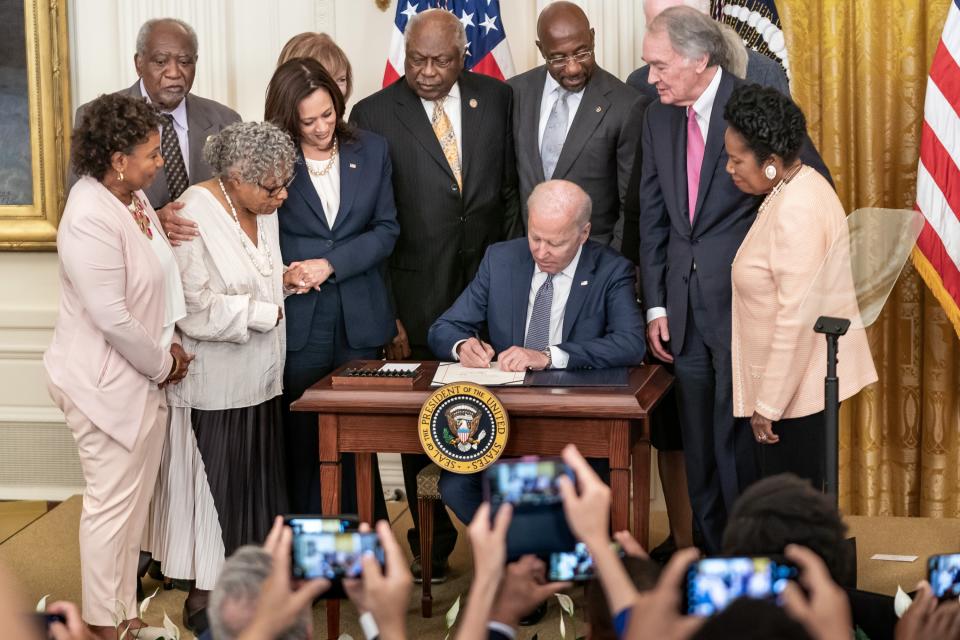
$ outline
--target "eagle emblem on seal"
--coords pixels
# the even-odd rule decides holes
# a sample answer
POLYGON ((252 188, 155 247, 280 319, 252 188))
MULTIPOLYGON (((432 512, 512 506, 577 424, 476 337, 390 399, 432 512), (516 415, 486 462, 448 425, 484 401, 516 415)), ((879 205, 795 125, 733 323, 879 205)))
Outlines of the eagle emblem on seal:
POLYGON ((478 445, 486 436, 486 432, 482 430, 477 433, 481 420, 482 414, 474 407, 468 404, 458 404, 450 407, 444 411, 448 426, 444 430, 443 436, 448 445, 455 446, 462 452, 466 452, 477 449, 478 445))

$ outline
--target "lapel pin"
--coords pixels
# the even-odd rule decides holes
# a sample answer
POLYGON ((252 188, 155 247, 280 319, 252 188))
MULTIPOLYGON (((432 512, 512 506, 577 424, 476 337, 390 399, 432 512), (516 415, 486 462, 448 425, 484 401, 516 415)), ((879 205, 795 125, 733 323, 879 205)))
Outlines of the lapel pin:
POLYGON ((588 285, 588 281, 586 280, 580 282, 580 286, 586 286, 588 285))
POLYGON ((357 167, 357 165, 356 164, 351 162, 350 164, 349 162, 349 167, 352 169, 356 169, 357 167))
POLYGON ((598 113, 602 112, 602 108, 601 106, 597 106, 596 108, 596 112, 598 113))
POLYGON ((478 103, 477 99, 473 98, 472 97, 469 101, 469 106, 474 109, 478 107, 478 103))

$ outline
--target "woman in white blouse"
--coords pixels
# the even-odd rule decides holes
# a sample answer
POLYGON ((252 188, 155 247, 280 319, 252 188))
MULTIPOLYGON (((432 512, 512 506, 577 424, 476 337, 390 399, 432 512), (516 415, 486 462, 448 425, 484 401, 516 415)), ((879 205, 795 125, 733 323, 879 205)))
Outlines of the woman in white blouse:
POLYGON ((276 208, 285 200, 296 152, 287 134, 269 123, 244 122, 231 125, 208 140, 203 153, 216 177, 188 188, 179 199, 184 205, 180 214, 198 223, 199 237, 174 249, 186 298, 186 316, 177 323, 185 350, 196 354, 188 378, 168 392, 171 420, 153 512, 150 546, 166 577, 196 581, 184 605, 184 625, 198 633, 206 627, 204 609, 225 557, 241 545, 263 542, 274 516, 287 511, 281 400, 286 344, 283 310, 285 294, 298 291, 301 270, 295 265, 285 272, 281 258, 276 208))

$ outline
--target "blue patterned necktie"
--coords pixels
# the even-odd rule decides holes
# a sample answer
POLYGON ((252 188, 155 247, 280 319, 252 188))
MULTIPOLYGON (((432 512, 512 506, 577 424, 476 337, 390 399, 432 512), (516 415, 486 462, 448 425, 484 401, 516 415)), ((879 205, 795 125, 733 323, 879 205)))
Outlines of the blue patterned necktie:
POLYGON ((536 294, 523 347, 541 352, 549 347, 551 309, 553 296, 553 288, 552 281, 555 274, 547 274, 545 282, 541 285, 536 294))
POLYGON ((559 95, 550 112, 544 132, 541 144, 541 158, 545 179, 550 180, 554 172, 565 141, 569 112, 567 102, 570 92, 562 88, 557 89, 559 95))

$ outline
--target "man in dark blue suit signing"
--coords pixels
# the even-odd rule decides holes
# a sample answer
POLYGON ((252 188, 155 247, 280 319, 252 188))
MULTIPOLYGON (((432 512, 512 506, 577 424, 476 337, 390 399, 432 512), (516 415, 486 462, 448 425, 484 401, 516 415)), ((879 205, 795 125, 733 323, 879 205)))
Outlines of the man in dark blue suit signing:
MULTIPOLYGON (((634 265, 608 246, 589 240, 592 205, 589 196, 573 182, 554 180, 538 184, 529 197, 528 237, 490 245, 472 282, 453 304, 430 328, 427 341, 438 358, 458 360, 467 367, 487 367, 496 357, 501 368, 509 371, 621 367, 641 364, 645 353, 643 320, 635 295, 634 265), (476 336, 489 335, 489 343, 476 336)), ((480 474, 462 475, 443 472, 440 482, 441 497, 462 522, 469 523, 482 500, 480 474)))

